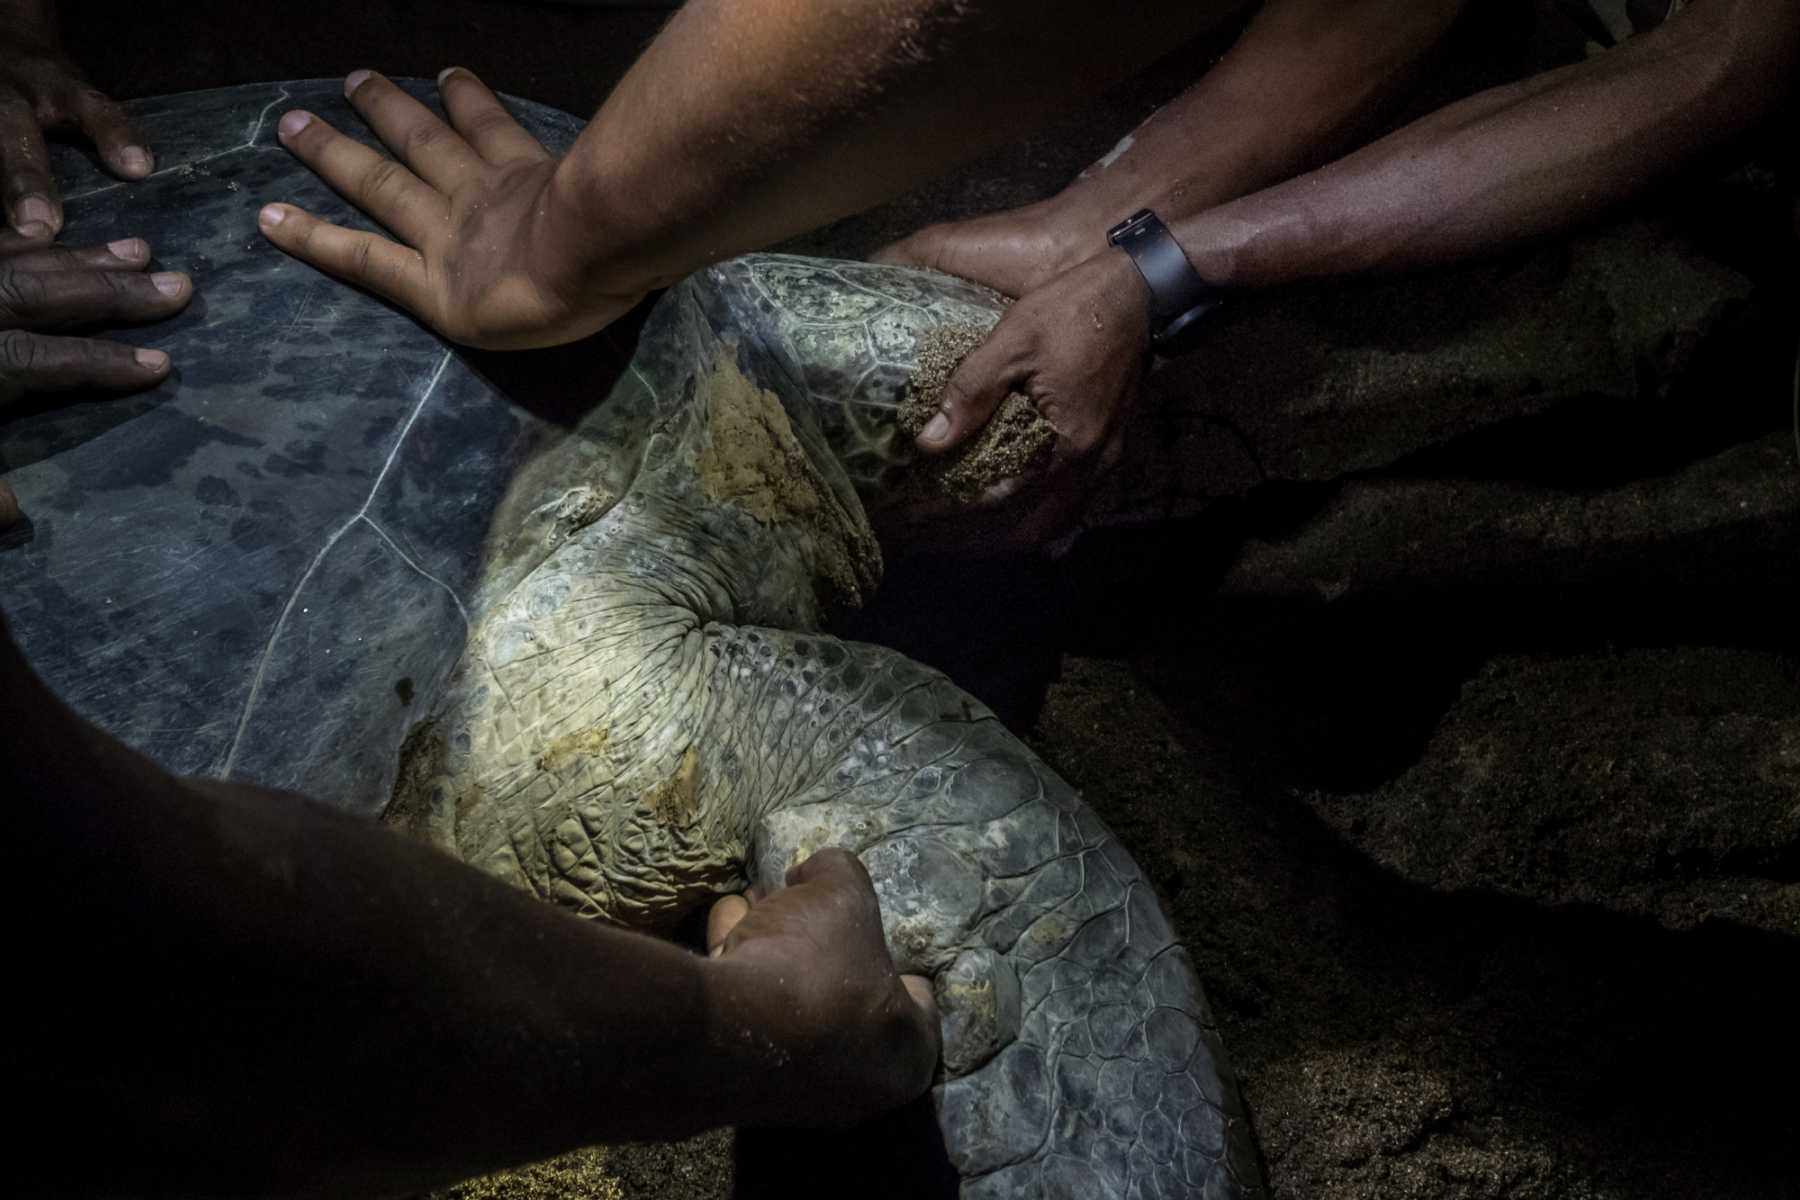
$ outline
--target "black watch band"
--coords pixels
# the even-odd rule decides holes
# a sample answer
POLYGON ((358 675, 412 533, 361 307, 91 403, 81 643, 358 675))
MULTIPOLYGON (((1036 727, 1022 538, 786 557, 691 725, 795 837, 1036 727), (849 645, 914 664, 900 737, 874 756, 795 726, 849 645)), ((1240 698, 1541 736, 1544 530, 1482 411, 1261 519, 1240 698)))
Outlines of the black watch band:
POLYGON ((1150 325, 1152 349, 1158 354, 1171 355, 1190 349, 1198 322, 1221 303, 1224 291, 1206 283, 1193 268, 1185 254, 1162 221, 1150 209, 1143 209, 1108 230, 1108 242, 1127 252, 1150 292, 1150 325))

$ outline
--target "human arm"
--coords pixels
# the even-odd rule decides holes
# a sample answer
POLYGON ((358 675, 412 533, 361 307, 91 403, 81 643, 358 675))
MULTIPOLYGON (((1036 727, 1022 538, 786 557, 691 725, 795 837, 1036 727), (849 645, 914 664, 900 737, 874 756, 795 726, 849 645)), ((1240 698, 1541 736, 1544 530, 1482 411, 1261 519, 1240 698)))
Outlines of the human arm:
POLYGON ((1278 182, 1334 156, 1402 91, 1468 0, 1270 0, 1261 6, 1230 50, 1194 84, 1156 112, 1055 196, 1017 209, 927 227, 876 254, 876 260, 942 269, 1016 297, 1106 249, 1106 230, 1139 208, 1151 208, 1168 221, 1191 216, 1278 182))
POLYGON ((581 921, 397 834, 282 792, 175 778, 75 717, 33 675, 0 625, 0 688, 12 714, 0 737, 0 787, 11 811, 5 881, 17 925, 11 961, 35 984, 8 992, 9 1044, 0 1053, 16 1095, 32 1097, 14 1132, 35 1150, 13 1166, 58 1188, 78 1168, 82 1188, 102 1194, 397 1194, 596 1141, 679 1135, 722 1123, 833 1123, 853 1120, 915 1095, 929 1083, 938 1048, 935 1018, 893 973, 868 877, 842 852, 815 855, 732 931, 724 954, 712 960, 642 935, 581 921), (83 1153, 79 1164, 49 1151, 73 1138, 83 1153))
POLYGON ((1036 0, 888 0, 822 5, 779 0, 691 0, 622 80, 566 157, 505 170, 534 157, 513 141, 490 155, 477 150, 499 128, 484 88, 463 70, 441 80, 451 126, 436 121, 378 76, 353 75, 352 103, 413 172, 372 154, 356 154, 322 121, 282 126, 284 144, 406 243, 330 229, 290 205, 270 206, 282 219, 262 226, 274 242, 314 264, 404 304, 453 339, 499 348, 571 341, 602 326, 645 290, 677 279, 696 268, 858 210, 1040 122, 1205 27, 1234 6, 1226 2, 1043 5, 1036 0))
POLYGON ((12 228, 28 236, 48 238, 62 228, 62 202, 49 168, 43 129, 55 127, 75 127, 95 145, 107 167, 122 179, 140 179, 153 169, 153 160, 145 143, 136 135, 122 107, 92 87, 60 47, 51 0, 0 0, 0 200, 12 228))
POLYGON ((1201 277, 1223 286, 1264 287, 1334 276, 1428 268, 1496 252, 1583 224, 1739 138, 1792 101, 1796 64, 1800 62, 1800 8, 1783 0, 1698 0, 1665 24, 1593 59, 1488 91, 1440 110, 1321 170, 1170 225, 1201 277))
MULTIPOLYGON (((1335 276, 1423 269, 1502 250, 1585 222, 1735 139, 1792 100, 1793 67, 1800 58, 1800 9, 1779 0, 1701 0, 1663 26, 1589 61, 1483 93, 1430 115, 1335 163, 1263 191, 1168 224, 1202 279, 1216 285, 1251 289, 1335 276)), ((927 451, 948 449, 980 427, 1016 380, 972 359, 950 382, 942 437, 919 442, 927 451)), ((989 363, 1012 361, 1034 331, 1008 313, 983 349, 989 363)), ((1067 349, 1067 355, 1093 357, 1103 352, 1097 341, 1115 334, 1085 329, 1069 315, 1063 323, 1071 339, 1089 343, 1067 349)), ((1134 269, 1121 251, 1098 256, 1117 280, 1131 280, 1134 269)), ((1085 401, 1103 410, 1119 401, 1112 390, 1101 390, 1085 401)), ((1148 328, 1140 323, 1130 334, 1142 339, 1148 328)))

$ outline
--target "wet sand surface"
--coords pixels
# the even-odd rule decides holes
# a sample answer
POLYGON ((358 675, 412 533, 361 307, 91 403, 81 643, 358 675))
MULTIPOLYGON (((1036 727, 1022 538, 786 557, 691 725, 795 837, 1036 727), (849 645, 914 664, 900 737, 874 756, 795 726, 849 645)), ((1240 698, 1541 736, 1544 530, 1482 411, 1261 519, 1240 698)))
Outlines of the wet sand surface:
MULTIPOLYGON (((1218 521, 1088 539, 1063 563, 895 564, 877 608, 854 627, 945 669, 997 708, 1102 813, 1153 879, 1203 976, 1256 1123, 1274 1196, 1295 1199, 1561 1200, 1800 1196, 1791 1103, 1776 1099, 1799 1066, 1791 998, 1800 992, 1800 665, 1793 628, 1800 597, 1793 557, 1742 556, 1686 569, 1671 560, 1578 592, 1532 585, 1528 563, 1502 589, 1451 564, 1429 579, 1401 577, 1337 603, 1215 598, 1210 585, 1246 534, 1245 510, 1218 521), (989 603, 956 627, 931 615, 970 610, 969 594, 989 603)), ((589 112, 667 14, 458 0, 367 5, 327 0, 258 29, 240 5, 206 0, 167 9, 65 4, 70 49, 120 98, 259 80, 341 74, 361 65, 428 77, 452 62, 478 71, 497 89, 589 112)), ((1038 199, 1094 159, 1207 60, 1204 46, 1173 55, 1138 82, 940 182, 789 246, 799 251, 860 254, 925 223, 1038 199)), ((674 1145, 616 1148, 462 1189, 462 1197, 724 1197, 733 1191, 734 1135, 725 1131, 674 1145)), ((1544 27, 1501 23, 1437 90, 1466 91, 1540 46, 1544 27)), ((1760 426, 1748 433, 1791 469, 1791 446, 1760 426)), ((1379 560, 1390 548, 1372 533, 1348 552, 1379 560)), ((820 1156, 835 1136, 787 1143, 820 1156)))

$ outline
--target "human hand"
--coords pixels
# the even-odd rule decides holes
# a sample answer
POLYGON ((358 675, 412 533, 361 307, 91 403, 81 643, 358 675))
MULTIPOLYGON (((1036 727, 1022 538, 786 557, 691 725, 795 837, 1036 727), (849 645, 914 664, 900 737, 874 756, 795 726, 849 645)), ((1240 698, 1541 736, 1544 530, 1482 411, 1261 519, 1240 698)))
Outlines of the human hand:
POLYGON ((708 916, 707 943, 718 1003, 714 1036, 722 1040, 732 1061, 749 1047, 766 1049, 766 1076, 756 1083, 761 1124, 849 1125, 915 1098, 929 1086, 940 1053, 941 1035, 930 980, 896 972, 884 940, 879 905, 865 868, 853 854, 828 848, 790 869, 786 887, 769 896, 727 896, 716 903, 708 916))
POLYGON ((60 195, 49 169, 44 129, 75 128, 93 143, 108 168, 122 179, 138 179, 150 174, 154 162, 144 142, 136 135, 122 107, 91 86, 58 44, 45 6, 32 0, 0 4, 0 199, 12 227, 24 236, 47 239, 61 230, 63 219, 60 195))
POLYGON ((1106 248, 1105 228, 1088 228, 1069 205, 1059 198, 993 214, 928 226, 875 252, 870 261, 936 270, 974 281, 1010 297, 1024 295, 1106 248))
POLYGON ((944 388, 940 412, 927 423, 915 441, 926 454, 941 454, 965 441, 984 426, 1008 394, 1023 393, 1058 432, 1058 441, 1046 482, 1053 490, 1070 491, 1077 475, 1089 472, 1112 442, 1142 374, 1148 351, 1148 299, 1142 283, 1129 259, 1121 252, 1096 256, 1030 292, 1008 308, 986 340, 964 358, 944 388))
MULTIPOLYGON (((155 385, 167 375, 170 361, 165 353, 90 337, 54 336, 45 332, 102 324, 153 321, 175 314, 190 301, 193 289, 187 275, 175 272, 141 273, 150 260, 150 247, 140 238, 121 239, 104 246, 71 249, 0 230, 0 414, 23 394, 83 388, 130 391, 155 385)), ((11 489, 0 481, 0 531, 16 523, 21 516, 11 489)))
POLYGON ((394 301, 452 341, 492 349, 541 347, 573 341, 594 333, 631 309, 645 292, 603 293, 592 287, 591 229, 582 229, 552 192, 558 161, 505 111, 493 93, 469 71, 451 68, 439 76, 448 125, 386 78, 366 71, 353 72, 344 83, 350 103, 400 159, 397 163, 335 131, 325 122, 299 109, 283 115, 277 127, 283 144, 353 203, 395 233, 401 241, 327 224, 289 204, 268 204, 258 219, 264 235, 283 250, 358 287, 394 301))

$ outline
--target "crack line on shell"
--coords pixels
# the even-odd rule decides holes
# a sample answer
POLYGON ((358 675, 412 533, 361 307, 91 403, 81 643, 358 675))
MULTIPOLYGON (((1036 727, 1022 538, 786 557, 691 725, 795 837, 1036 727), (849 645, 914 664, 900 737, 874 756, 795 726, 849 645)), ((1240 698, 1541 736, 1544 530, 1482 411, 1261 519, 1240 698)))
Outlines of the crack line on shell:
POLYGON ((365 518, 369 508, 391 469, 416 420, 430 399, 454 353, 447 349, 427 382, 420 399, 399 432, 381 469, 358 510, 331 534, 304 571, 279 615, 261 656, 231 744, 223 764, 216 773, 216 778, 229 778, 234 767, 241 743, 259 697, 267 668, 275 647, 304 588, 332 548, 358 521, 365 518))
POLYGON ((130 183, 143 183, 169 173, 193 168, 239 151, 257 149, 270 149, 274 147, 260 147, 254 144, 268 113, 275 106, 290 98, 289 94, 284 88, 281 94, 265 106, 252 126, 245 142, 195 159, 171 165, 153 172, 139 180, 118 180, 64 198, 65 203, 81 200, 118 189, 130 183))

